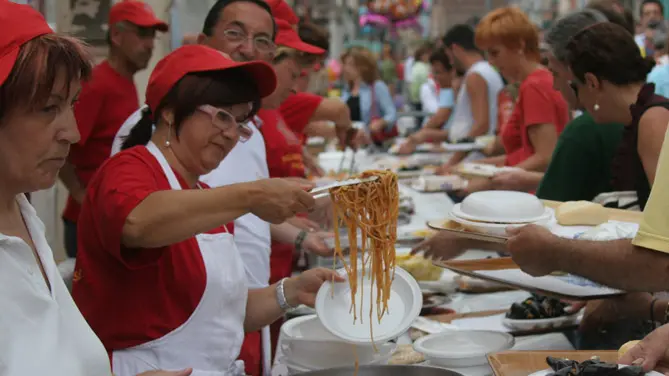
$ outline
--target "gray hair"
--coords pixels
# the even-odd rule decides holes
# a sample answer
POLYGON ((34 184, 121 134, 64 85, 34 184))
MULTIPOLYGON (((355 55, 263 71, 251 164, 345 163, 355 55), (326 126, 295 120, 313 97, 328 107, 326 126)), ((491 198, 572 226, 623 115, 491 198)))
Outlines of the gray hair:
POLYGON ((556 59, 561 62, 566 62, 568 54, 566 47, 572 37, 585 28, 596 24, 609 21, 605 15, 597 10, 593 9, 584 9, 567 15, 558 20, 546 33, 544 39, 550 50, 556 59))

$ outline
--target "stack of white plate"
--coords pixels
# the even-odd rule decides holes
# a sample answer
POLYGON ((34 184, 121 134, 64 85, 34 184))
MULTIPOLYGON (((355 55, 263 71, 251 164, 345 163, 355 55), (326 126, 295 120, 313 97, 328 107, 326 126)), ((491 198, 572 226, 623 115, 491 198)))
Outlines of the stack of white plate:
POLYGON ((360 365, 382 365, 387 364, 396 347, 395 342, 376 343, 377 353, 372 344, 362 345, 353 345, 338 338, 325 329, 316 315, 311 315, 291 319, 284 324, 281 329, 281 350, 283 354, 282 364, 287 366, 291 375, 311 371, 339 367, 354 366, 357 355, 360 365))
POLYGON ((451 219, 461 225, 466 229, 475 232, 493 235, 504 236, 508 227, 519 227, 530 224, 549 226, 554 222, 554 211, 546 206, 535 196, 524 192, 508 191, 483 191, 474 193, 465 198, 462 203, 454 205, 451 214, 451 219))

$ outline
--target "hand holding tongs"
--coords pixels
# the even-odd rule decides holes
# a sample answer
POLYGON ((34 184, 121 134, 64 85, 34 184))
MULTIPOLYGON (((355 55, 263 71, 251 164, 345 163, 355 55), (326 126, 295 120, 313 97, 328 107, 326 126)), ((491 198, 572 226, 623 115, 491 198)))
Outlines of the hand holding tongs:
POLYGON ((324 197, 330 196, 330 190, 334 188, 370 182, 376 181, 378 178, 378 176, 370 176, 372 177, 361 179, 349 179, 340 181, 320 187, 312 189, 309 193, 314 194, 314 199, 318 199, 324 197))

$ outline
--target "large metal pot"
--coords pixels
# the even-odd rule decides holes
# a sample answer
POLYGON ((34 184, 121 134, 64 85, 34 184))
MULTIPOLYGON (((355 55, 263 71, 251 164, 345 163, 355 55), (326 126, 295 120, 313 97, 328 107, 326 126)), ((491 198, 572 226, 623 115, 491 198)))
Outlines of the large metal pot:
MULTIPOLYGON (((373 365, 369 366, 360 366, 356 376, 463 376, 456 372, 440 368, 412 365, 373 365)), ((338 368, 321 370, 303 373, 299 376, 352 376, 356 375, 354 367, 346 367, 342 368, 338 368)))

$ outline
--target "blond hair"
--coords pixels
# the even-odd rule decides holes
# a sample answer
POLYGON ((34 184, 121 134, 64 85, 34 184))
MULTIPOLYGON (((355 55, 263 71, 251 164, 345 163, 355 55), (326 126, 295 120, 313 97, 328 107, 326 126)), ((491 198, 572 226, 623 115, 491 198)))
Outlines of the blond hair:
POLYGON ((361 47, 352 47, 342 55, 341 60, 343 63, 349 57, 353 58, 353 62, 359 72, 360 76, 364 82, 371 85, 379 78, 378 68, 376 59, 373 53, 368 49, 361 47))

